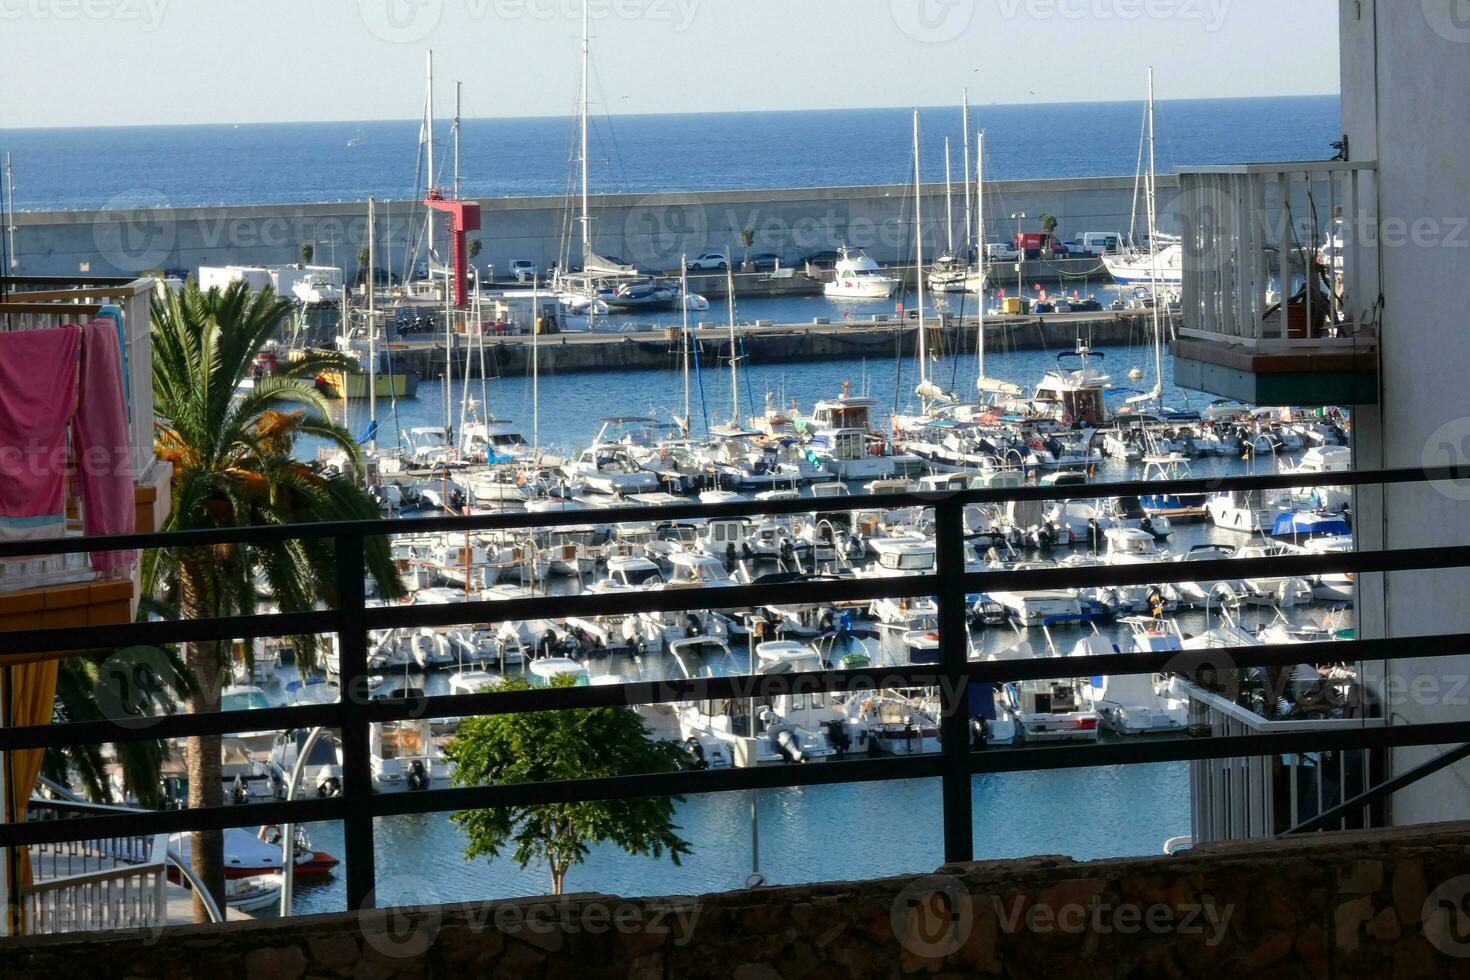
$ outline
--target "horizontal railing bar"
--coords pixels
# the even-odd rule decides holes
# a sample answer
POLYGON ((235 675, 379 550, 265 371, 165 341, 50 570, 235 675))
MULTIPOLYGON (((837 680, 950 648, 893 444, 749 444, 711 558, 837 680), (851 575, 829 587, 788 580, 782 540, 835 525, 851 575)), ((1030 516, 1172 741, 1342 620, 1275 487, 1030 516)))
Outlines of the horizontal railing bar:
POLYGON ((95 537, 49 539, 0 543, 0 559, 113 550, 197 547, 251 541, 262 543, 346 535, 371 537, 461 531, 552 529, 599 524, 629 524, 913 507, 930 507, 947 502, 965 505, 1019 501, 1087 500, 1104 497, 1137 496, 1164 493, 1182 495, 1229 491, 1286 489, 1334 486, 1390 485, 1470 480, 1470 470, 1460 467, 1442 467, 1202 478, 1179 481, 1130 481, 1096 484, 975 489, 962 491, 743 501, 731 503, 606 508, 539 513, 505 513, 396 520, 372 520, 252 526, 95 537))
MULTIPOLYGON (((827 671, 634 682, 623 684, 374 700, 366 706, 371 721, 386 722, 431 717, 471 717, 539 711, 642 705, 760 696, 767 691, 841 692, 879 687, 936 687, 947 681, 937 665, 910 664, 827 671)), ((1460 655, 1470 644, 1470 633, 1155 652, 969 661, 965 676, 972 682, 1000 684, 1017 681, 1148 674, 1170 670, 1188 677, 1203 667, 1220 670, 1435 658, 1460 655)), ((340 704, 334 703, 202 714, 176 714, 147 720, 71 722, 0 729, 0 751, 256 731, 340 726, 340 704)))
MULTIPOLYGON (((846 782, 938 777, 944 757, 937 755, 827 762, 809 765, 778 765, 475 787, 371 795, 372 816, 420 814, 493 806, 562 803, 824 785, 846 782)), ((1084 768, 1346 750, 1440 745, 1470 741, 1470 721, 1444 723, 1316 729, 1297 732, 1202 738, 1156 736, 1117 743, 1056 745, 985 750, 968 754, 972 774, 1084 768)), ((146 812, 16 824, 0 824, 0 847, 62 842, 75 839, 179 832, 284 822, 303 823, 341 820, 345 808, 340 797, 189 810, 146 812)))
POLYGON ((159 620, 100 626, 53 628, 34 630, 0 631, 0 663, 9 655, 19 655, 122 648, 126 647, 334 633, 341 623, 340 613, 335 611, 312 611, 300 613, 280 613, 192 620, 159 620))
MULTIPOLYGON (((430 627, 580 616, 619 615, 648 612, 750 607, 787 602, 841 602, 938 593, 938 578, 929 575, 857 579, 840 579, 693 589, 676 589, 421 605, 371 606, 364 609, 364 621, 370 629, 430 627)), ((1197 561, 1164 561, 1148 563, 981 571, 966 575, 966 592, 984 592, 994 588, 1017 591, 1319 575, 1333 573, 1366 573, 1470 566, 1470 546, 1197 561)), ((336 632, 340 613, 327 611, 211 620, 177 621, 0 633, 0 656, 141 645, 336 632)))
POLYGON ((342 820, 346 814, 345 802, 339 797, 299 798, 293 801, 233 805, 196 809, 175 809, 118 813, 61 820, 47 820, 0 824, 0 847, 23 847, 105 837, 146 836, 260 826, 272 824, 330 822, 342 820))
POLYGON ((615 616, 642 613, 717 609, 754 608, 770 604, 840 602, 933 595, 939 588, 939 579, 933 574, 895 577, 823 579, 782 583, 541 596, 507 600, 476 601, 422 605, 366 607, 363 618, 369 630, 478 624, 575 617, 615 616))

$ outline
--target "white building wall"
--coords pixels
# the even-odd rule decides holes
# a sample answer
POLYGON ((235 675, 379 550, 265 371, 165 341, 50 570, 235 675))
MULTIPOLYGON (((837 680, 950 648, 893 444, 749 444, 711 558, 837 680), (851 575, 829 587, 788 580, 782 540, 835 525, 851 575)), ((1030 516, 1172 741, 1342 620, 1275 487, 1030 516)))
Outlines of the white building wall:
MULTIPOLYGON (((1350 229, 1349 234, 1379 234, 1382 245, 1381 405, 1359 414, 1356 436, 1359 468, 1470 464, 1470 324, 1463 296, 1470 269, 1470 53, 1470 19, 1461 0, 1342 0, 1340 7, 1343 121, 1353 159, 1379 161, 1381 226, 1350 229)), ((1470 633, 1470 571, 1440 571, 1363 577, 1359 615, 1363 636, 1470 633)), ((1362 548, 1427 548, 1470 544, 1470 483, 1458 487, 1400 488, 1360 494, 1356 527, 1362 548)), ((1389 664, 1387 670, 1392 721, 1402 724, 1470 719, 1470 656, 1389 664)), ((1461 764, 1395 796, 1393 818, 1400 824, 1461 818, 1470 808, 1470 764, 1461 764)), ((1396 750, 1392 767, 1400 773, 1437 753, 1438 748, 1396 750)))

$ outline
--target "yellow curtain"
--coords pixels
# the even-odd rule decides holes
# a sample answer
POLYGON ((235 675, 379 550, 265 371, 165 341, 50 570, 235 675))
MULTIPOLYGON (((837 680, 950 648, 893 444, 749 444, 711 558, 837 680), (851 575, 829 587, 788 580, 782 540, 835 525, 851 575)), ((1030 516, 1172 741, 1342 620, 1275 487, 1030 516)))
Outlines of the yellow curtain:
MULTIPOLYGON (((59 661, 52 659, 14 666, 10 670, 12 723, 14 727, 49 724, 52 718, 59 661)), ((29 797, 42 768, 44 752, 41 748, 12 752, 6 764, 9 771, 9 785, 5 787, 15 805, 15 820, 24 821, 29 797)), ((19 879, 23 887, 32 881, 28 850, 21 849, 18 855, 19 879)), ((14 919, 11 924, 11 935, 18 935, 22 924, 14 919)), ((19 896, 12 896, 11 908, 19 912, 19 896)))

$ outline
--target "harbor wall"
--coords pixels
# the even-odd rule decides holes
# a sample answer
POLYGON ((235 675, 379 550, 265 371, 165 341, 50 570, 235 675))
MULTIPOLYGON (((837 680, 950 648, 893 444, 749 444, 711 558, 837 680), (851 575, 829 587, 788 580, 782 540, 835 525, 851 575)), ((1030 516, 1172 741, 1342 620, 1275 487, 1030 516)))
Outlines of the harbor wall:
MULTIPOLYGON (((315 262, 342 267, 351 278, 358 271, 357 253, 368 242, 366 202, 173 208, 161 194, 146 189, 118 196, 119 207, 103 211, 20 212, 14 215, 17 270, 28 275, 123 275, 163 269, 197 270, 201 265, 280 264, 298 262, 301 244, 313 244, 315 262)), ((720 250, 741 257, 740 233, 748 227, 756 233, 750 254, 777 253, 788 265, 811 253, 847 245, 865 248, 880 263, 912 261, 912 187, 894 185, 593 196, 591 203, 593 247, 602 255, 618 256, 651 273, 676 269, 681 255, 720 250)), ((1136 180, 1121 177, 994 182, 986 186, 986 240, 1010 240, 1017 227, 1010 215, 1025 213, 1024 228, 1035 231, 1043 214, 1052 213, 1065 240, 1089 231, 1129 232, 1136 180)), ((513 258, 533 260, 543 272, 557 261, 567 240, 580 241, 580 225, 573 219, 576 202, 564 197, 483 198, 478 266, 504 274, 513 258)), ((379 201, 376 232, 379 267, 404 272, 406 253, 419 241, 425 222, 421 204, 379 201)), ((928 185, 923 206, 927 255, 943 251, 947 245, 944 185, 928 185)), ((1176 178, 1160 177, 1161 229, 1179 231, 1171 204, 1177 193, 1176 178)), ((957 248, 963 240, 963 204, 957 186, 954 211, 957 248)), ((436 241, 440 254, 447 255, 441 216, 436 241)))
MULTIPOLYGON (((878 362, 914 355, 917 346, 918 326, 894 321, 889 323, 853 323, 741 326, 739 336, 744 365, 866 359, 878 362)), ((632 333, 550 335, 540 338, 535 349, 542 375, 611 370, 668 370, 682 364, 683 341, 677 332, 649 331, 632 333)), ((1152 341, 1152 328, 1147 313, 1106 313, 1087 316, 1009 317, 986 325, 986 349, 992 353, 1013 350, 1073 350, 1079 338, 1096 347, 1139 346, 1152 341)), ((533 347, 530 336, 486 337, 484 348, 485 373, 492 377, 524 375, 529 372, 533 347)), ((399 343, 393 351, 394 368, 432 378, 442 377, 445 360, 442 340, 399 343)), ((950 318, 944 326, 930 326, 929 348, 948 354, 975 352, 975 321, 950 318)), ((728 364, 730 343, 725 326, 691 331, 700 364, 728 364)), ((457 336, 455 376, 479 376, 479 342, 473 344, 457 336)))
MULTIPOLYGON (((575 977, 591 980, 814 980, 921 976, 1227 978, 1390 977, 1408 979, 1466 976, 1462 904, 1470 862, 1470 825, 1444 825, 1368 834, 1330 834, 1212 846, 1169 857, 1076 862, 1063 856, 949 865, 929 875, 664 898, 627 899, 596 895, 382 909, 179 929, 11 940, 5 947, 4 974, 12 980, 107 980, 114 977, 216 977, 222 980, 296 980, 300 978, 575 977)), ((401 874, 379 888, 380 901, 438 895, 441 889, 429 878, 401 874)))

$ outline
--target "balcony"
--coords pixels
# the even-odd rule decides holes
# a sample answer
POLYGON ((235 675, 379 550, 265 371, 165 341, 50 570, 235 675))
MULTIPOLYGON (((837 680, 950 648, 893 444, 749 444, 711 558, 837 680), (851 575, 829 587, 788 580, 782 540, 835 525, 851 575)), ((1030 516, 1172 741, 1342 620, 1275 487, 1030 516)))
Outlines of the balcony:
POLYGON ((1326 161, 1186 168, 1180 172, 1183 267, 1181 315, 1174 352, 1177 384, 1227 398, 1262 405, 1376 404, 1378 360, 1378 198, 1375 164, 1326 161))
MULTIPOLYGON (((171 468, 154 457, 150 325, 150 303, 156 281, 150 278, 80 277, 0 277, 0 332, 33 330, 85 323, 102 314, 115 314, 122 326, 124 382, 129 420, 129 452, 134 478, 133 504, 136 530, 145 532, 159 529, 168 515, 171 468)), ((137 583, 127 579, 109 580, 93 570, 85 555, 53 554, 0 559, 0 631, 58 626, 94 626, 129 622, 136 607, 137 583)), ((78 503, 69 492, 67 506, 67 535, 80 534, 78 503)))

